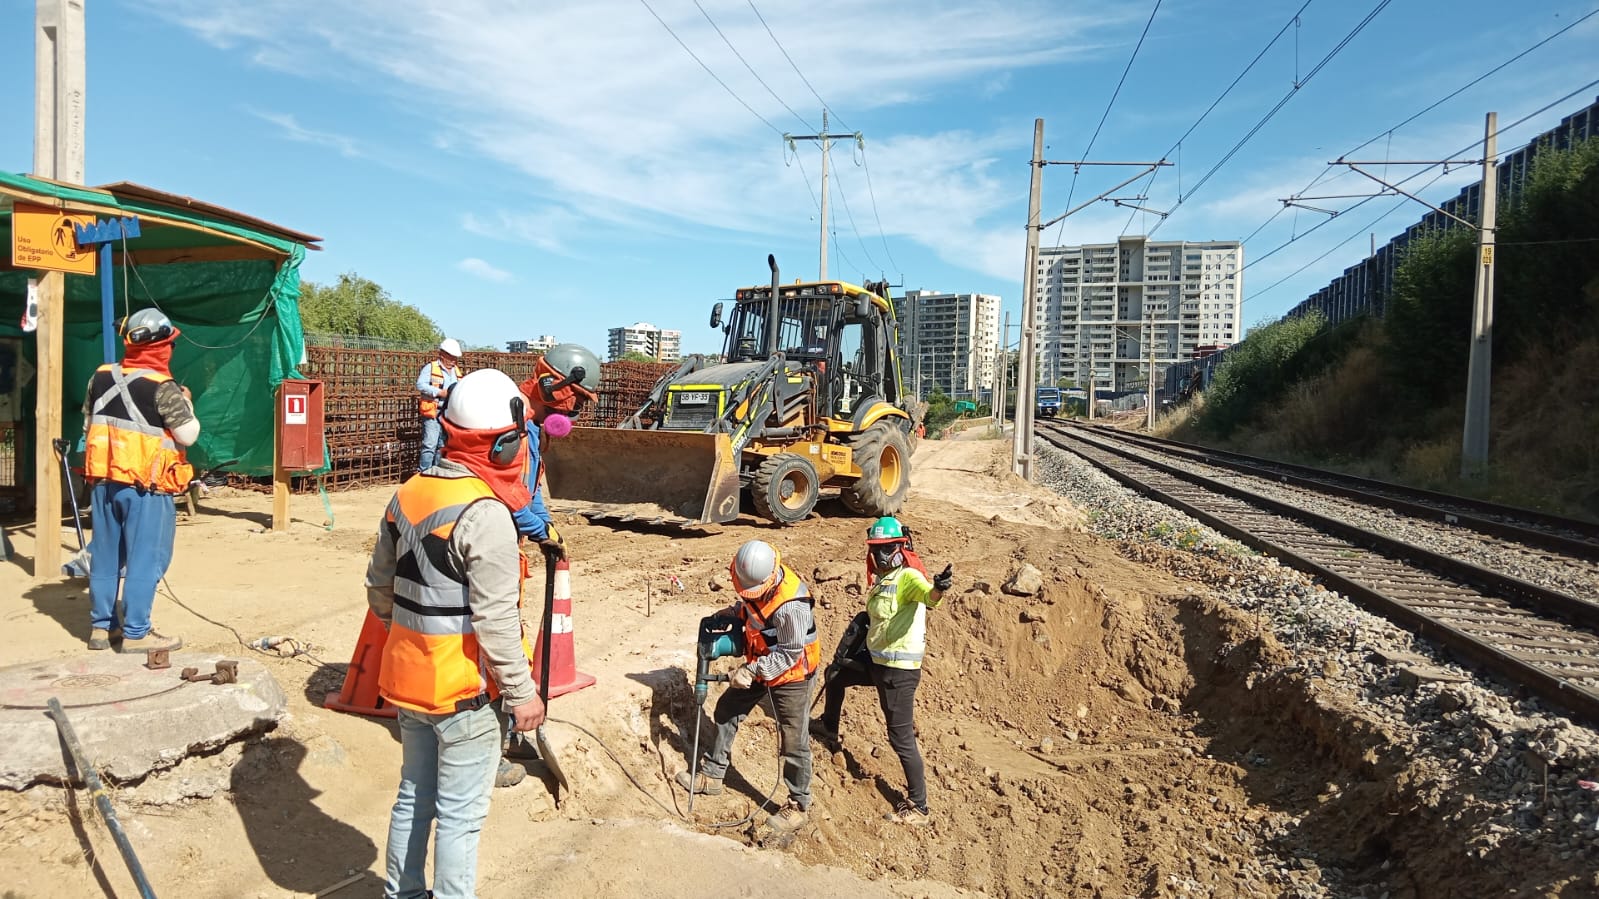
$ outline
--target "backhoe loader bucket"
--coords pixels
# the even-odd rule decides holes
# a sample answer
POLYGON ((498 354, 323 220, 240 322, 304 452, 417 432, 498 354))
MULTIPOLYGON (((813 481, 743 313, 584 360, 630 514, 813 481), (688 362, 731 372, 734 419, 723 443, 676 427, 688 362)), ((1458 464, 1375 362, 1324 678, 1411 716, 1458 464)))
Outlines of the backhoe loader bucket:
POLYGON ((728 435, 677 431, 576 427, 564 438, 550 440, 542 447, 551 511, 574 512, 592 518, 686 526, 731 521, 739 515, 739 466, 728 435))

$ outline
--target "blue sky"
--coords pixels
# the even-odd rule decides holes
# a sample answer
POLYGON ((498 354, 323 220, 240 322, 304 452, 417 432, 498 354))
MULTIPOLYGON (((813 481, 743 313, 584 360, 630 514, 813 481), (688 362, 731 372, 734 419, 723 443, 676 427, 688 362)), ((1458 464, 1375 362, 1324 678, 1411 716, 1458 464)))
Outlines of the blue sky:
MULTIPOLYGON (((88 182, 133 181, 214 202, 326 238, 302 272, 320 282, 350 270, 375 280, 471 345, 551 334, 604 351, 605 329, 642 319, 684 332, 685 351, 715 351, 718 336, 705 325, 709 303, 766 278, 765 255, 774 251, 789 277, 816 274, 818 148, 802 143, 796 160, 775 132, 807 133, 820 126, 820 95, 837 116, 829 130, 864 132, 866 167, 850 143, 834 146, 832 276, 886 275, 907 288, 998 293, 1018 315, 1033 118, 1045 118, 1048 159, 1079 159, 1150 15, 1151 0, 940 2, 933 0, 724 0, 690 0, 450 0, 96 0, 88 5, 88 182), (653 17, 651 8, 751 109, 729 96, 653 17), (757 11, 811 86, 782 55, 757 11)), ((1197 181, 1382 0, 1315 0, 1195 132, 1148 189, 1148 207, 1176 210, 1156 234, 1163 239, 1239 239, 1251 233, 1335 158, 1595 8, 1595 0, 1393 0, 1198 191, 1197 181)), ((1164 0, 1089 158, 1158 159, 1300 8, 1305 0, 1164 0)), ((1481 138, 1483 112, 1497 109, 1504 125, 1599 77, 1599 15, 1359 154, 1367 158, 1437 159, 1481 138)), ((1280 314, 1365 254, 1367 224, 1396 203, 1380 199, 1289 246, 1245 272, 1246 323, 1280 314), (1264 290, 1348 238, 1351 242, 1277 287, 1264 290)), ((0 0, 0 83, 32 85, 32 0, 0 0)), ((1101 242, 1147 226, 1105 203, 1046 233, 1045 243, 1101 242)), ((1245 246, 1248 263, 1323 219, 1306 211, 1282 214, 1245 246)), ((0 131, 0 170, 31 169, 31 131, 23 119, 0 131)), ((1510 150, 1599 94, 1593 88, 1500 137, 1510 150)), ((1046 169, 1044 218, 1064 212, 1072 170, 1046 169)), ((1372 228, 1380 244, 1424 211, 1407 203, 1372 228)), ((1121 180, 1113 172, 1085 170, 1074 190, 1078 202, 1121 180)), ((1324 175, 1315 194, 1365 192, 1357 175, 1324 175)), ((1425 193, 1434 202, 1455 193, 1470 172, 1440 178, 1425 193)))

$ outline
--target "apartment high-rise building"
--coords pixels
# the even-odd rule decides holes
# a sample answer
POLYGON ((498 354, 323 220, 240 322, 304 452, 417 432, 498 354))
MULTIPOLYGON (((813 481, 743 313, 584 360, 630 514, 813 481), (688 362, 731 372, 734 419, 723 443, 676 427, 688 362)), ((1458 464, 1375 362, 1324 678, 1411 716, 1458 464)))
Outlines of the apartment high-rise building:
POLYGON ((517 340, 507 342, 507 353, 544 353, 558 344, 557 339, 551 335, 543 335, 533 340, 517 340))
POLYGON ((900 328, 900 347, 903 374, 911 391, 923 398, 936 386, 951 397, 976 400, 988 398, 992 389, 1000 342, 1000 297, 995 295, 942 293, 935 291, 911 290, 894 300, 900 328))
POLYGON ((617 361, 628 353, 639 353, 660 362, 676 362, 681 360, 681 332, 676 330, 664 330, 646 322, 639 322, 630 326, 608 329, 608 361, 617 361))
POLYGON ((1091 375, 1096 390, 1118 392, 1144 389, 1152 348, 1156 383, 1160 385, 1166 365, 1191 360, 1200 348, 1230 345, 1241 338, 1242 245, 1235 241, 1154 241, 1142 236, 1124 236, 1115 243, 1040 248, 1036 273, 1035 314, 1038 325, 1039 385, 1049 385, 1066 378, 1086 387, 1091 375))

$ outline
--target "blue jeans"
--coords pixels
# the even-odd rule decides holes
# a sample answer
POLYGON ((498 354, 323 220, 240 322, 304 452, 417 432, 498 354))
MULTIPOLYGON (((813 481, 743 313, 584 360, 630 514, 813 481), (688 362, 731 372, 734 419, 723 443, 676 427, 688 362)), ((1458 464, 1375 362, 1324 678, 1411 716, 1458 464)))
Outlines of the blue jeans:
POLYGON ((152 609, 157 585, 172 560, 175 531, 175 503, 171 495, 143 492, 129 485, 103 481, 94 486, 91 494, 92 538, 89 546, 91 557, 89 582, 91 603, 91 627, 110 630, 122 627, 125 639, 140 639, 150 631, 152 609), (122 614, 117 611, 119 581, 121 586, 122 614))
POLYGON ((433 467, 437 460, 443 437, 442 427, 438 418, 422 417, 422 445, 419 463, 418 471, 424 472, 433 467))
POLYGON ((428 894, 424 874, 430 825, 437 820, 433 888, 434 899, 470 899, 474 897, 479 835, 488 812, 495 774, 501 755, 501 733, 492 703, 476 709, 447 715, 431 715, 400 708, 398 714, 403 756, 400 787, 391 815, 386 854, 385 899, 420 899, 428 894))

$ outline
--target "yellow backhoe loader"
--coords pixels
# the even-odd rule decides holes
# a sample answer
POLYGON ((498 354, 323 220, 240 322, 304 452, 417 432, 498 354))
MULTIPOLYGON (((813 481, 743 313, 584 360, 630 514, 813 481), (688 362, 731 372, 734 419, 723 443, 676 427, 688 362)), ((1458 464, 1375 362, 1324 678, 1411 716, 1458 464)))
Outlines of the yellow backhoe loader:
POLYGON ((909 488, 910 452, 916 438, 918 403, 903 394, 897 347, 897 326, 886 283, 858 286, 838 281, 781 284, 775 258, 768 256, 771 285, 739 289, 727 321, 720 302, 713 307, 709 324, 725 333, 725 350, 719 362, 693 355, 657 383, 645 404, 616 428, 580 427, 544 448, 550 507, 602 519, 632 520, 689 526, 731 521, 739 515, 745 491, 756 515, 787 525, 807 518, 824 490, 834 491, 847 508, 866 517, 897 514, 909 488))

